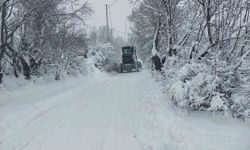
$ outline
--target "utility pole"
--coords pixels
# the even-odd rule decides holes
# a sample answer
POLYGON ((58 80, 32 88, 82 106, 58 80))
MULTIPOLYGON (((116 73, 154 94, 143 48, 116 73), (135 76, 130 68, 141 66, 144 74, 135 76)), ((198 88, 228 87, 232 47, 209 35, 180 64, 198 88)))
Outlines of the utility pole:
POLYGON ((106 10, 106 21, 107 35, 107 41, 110 42, 110 35, 109 22, 109 12, 108 14, 109 10, 108 11, 109 7, 108 4, 105 4, 106 10))
POLYGON ((127 38, 127 20, 125 23, 125 28, 124 39, 127 44, 128 39, 127 38))
POLYGON ((113 43, 113 28, 111 28, 110 31, 110 42, 113 43))

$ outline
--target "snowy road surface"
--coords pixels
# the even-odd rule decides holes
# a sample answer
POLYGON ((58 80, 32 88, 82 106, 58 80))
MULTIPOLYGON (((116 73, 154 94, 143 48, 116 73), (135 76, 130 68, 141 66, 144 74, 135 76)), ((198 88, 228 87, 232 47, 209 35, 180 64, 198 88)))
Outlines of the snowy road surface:
POLYGON ((201 114, 193 113, 186 115, 176 110, 172 107, 167 99, 163 97, 158 84, 151 77, 147 70, 139 73, 120 74, 113 76, 99 74, 98 77, 78 80, 74 79, 39 86, 29 85, 20 90, 8 90, 8 94, 0 89, 0 150, 250 150, 250 124, 241 122, 221 116, 214 116, 207 114, 201 114))

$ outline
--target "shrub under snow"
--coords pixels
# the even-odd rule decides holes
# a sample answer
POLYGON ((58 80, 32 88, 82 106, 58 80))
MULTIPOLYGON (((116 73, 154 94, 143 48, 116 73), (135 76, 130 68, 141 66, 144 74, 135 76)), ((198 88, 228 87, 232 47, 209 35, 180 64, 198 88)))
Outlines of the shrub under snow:
POLYGON ((213 73, 211 73, 211 68, 207 65, 192 63, 188 63, 178 69, 174 69, 165 71, 165 75, 168 80, 167 82, 171 85, 166 88, 174 104, 180 107, 193 110, 209 111, 216 112, 222 112, 226 114, 230 114, 234 117, 244 119, 245 117, 249 117, 249 113, 250 107, 248 99, 244 98, 245 102, 243 104, 243 100, 236 101, 234 97, 238 97, 237 92, 233 93, 235 88, 229 83, 232 83, 232 79, 228 76, 216 75, 213 73))
POLYGON ((114 56, 116 55, 114 52, 114 48, 108 43, 97 43, 96 45, 91 48, 90 49, 89 54, 88 52, 88 57, 92 59, 94 62, 95 66, 101 70, 110 72, 111 71, 116 69, 115 66, 116 62, 118 62, 114 59, 118 57, 114 56))

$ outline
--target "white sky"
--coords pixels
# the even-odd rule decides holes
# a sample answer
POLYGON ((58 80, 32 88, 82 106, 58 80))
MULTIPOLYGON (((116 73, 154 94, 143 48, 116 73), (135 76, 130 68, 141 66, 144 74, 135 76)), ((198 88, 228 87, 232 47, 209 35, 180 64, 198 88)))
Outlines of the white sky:
MULTIPOLYGON (((128 0, 119 0, 110 8, 111 13, 112 27, 115 29, 114 36, 118 36, 117 35, 124 37, 126 31, 126 27, 127 25, 127 30, 129 30, 129 24, 127 20, 127 16, 130 14, 131 10, 128 0)), ((117 0, 88 0, 88 1, 91 5, 92 8, 95 12, 91 18, 89 24, 97 27, 99 26, 106 25, 105 9, 105 5, 106 3, 110 4, 110 5, 116 1, 117 0)))

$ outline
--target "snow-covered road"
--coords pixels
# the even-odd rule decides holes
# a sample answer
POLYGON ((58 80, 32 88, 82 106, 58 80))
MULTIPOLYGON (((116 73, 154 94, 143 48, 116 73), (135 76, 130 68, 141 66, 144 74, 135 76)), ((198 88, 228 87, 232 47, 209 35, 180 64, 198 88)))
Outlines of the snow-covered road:
POLYGON ((155 82, 147 71, 143 71, 139 73, 119 74, 114 76, 99 74, 98 77, 86 79, 73 79, 47 85, 33 86, 28 86, 20 90, 9 91, 9 95, 0 90, 0 102, 4 100, 4 104, 0 105, 0 150, 250 150, 250 124, 241 122, 221 116, 212 116, 208 114, 199 114, 193 113, 186 115, 174 109, 161 92, 159 84, 155 82))

